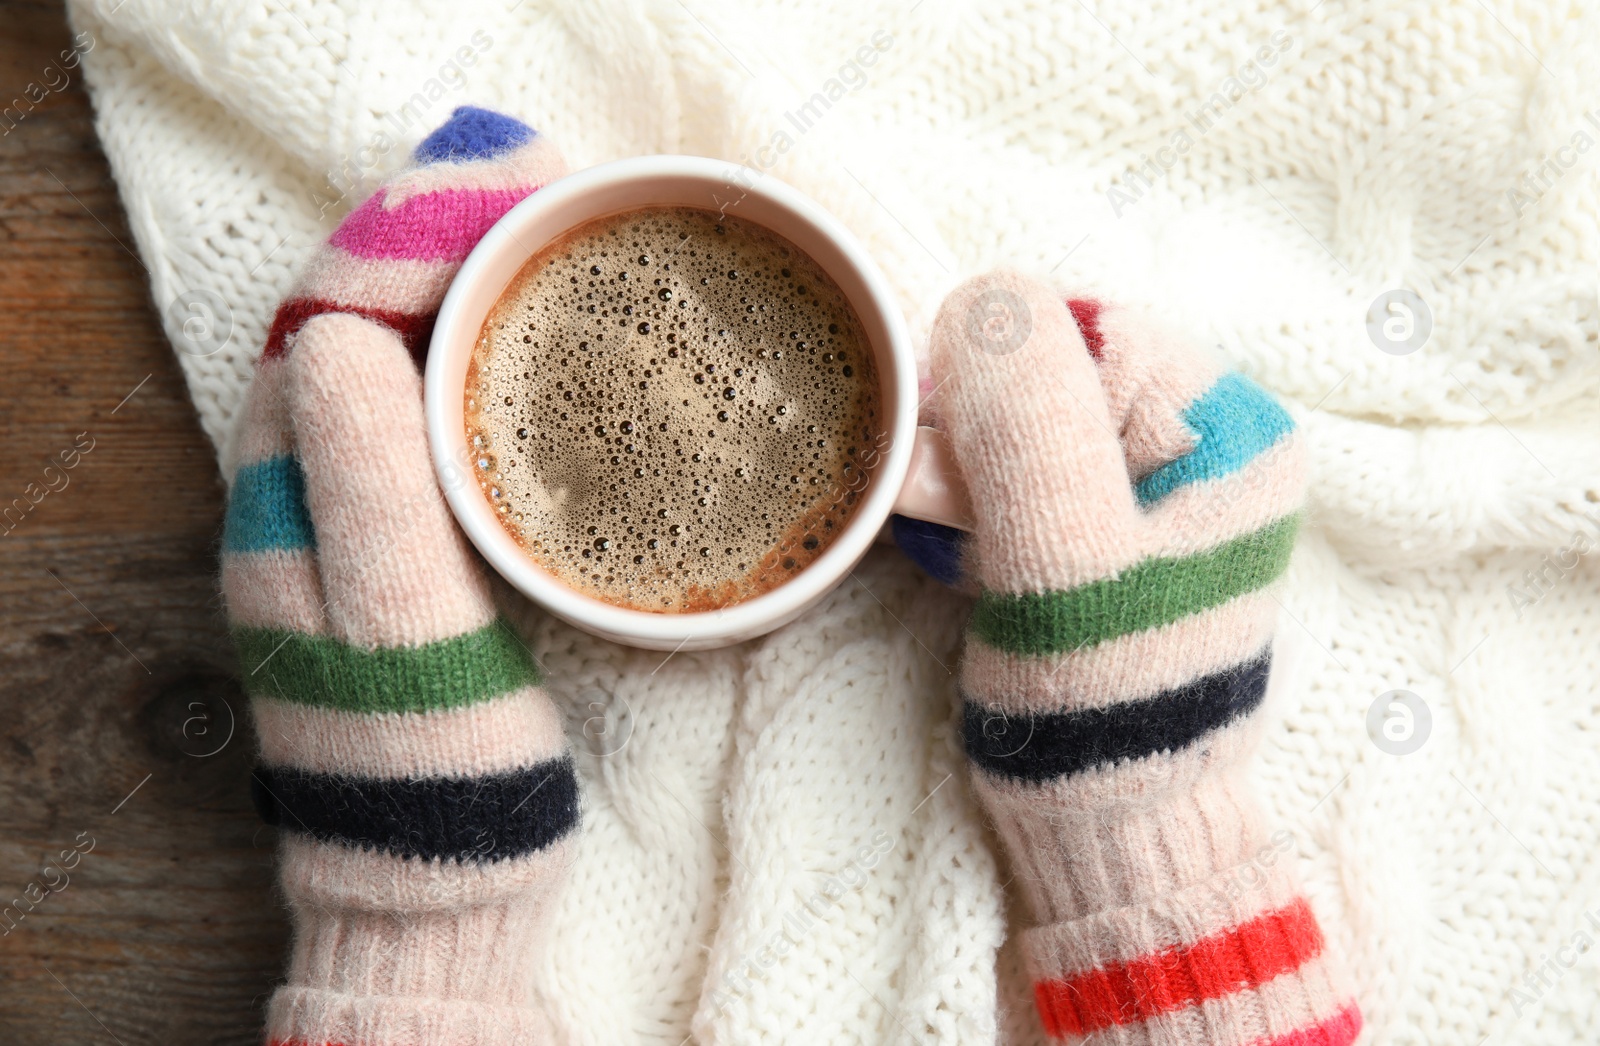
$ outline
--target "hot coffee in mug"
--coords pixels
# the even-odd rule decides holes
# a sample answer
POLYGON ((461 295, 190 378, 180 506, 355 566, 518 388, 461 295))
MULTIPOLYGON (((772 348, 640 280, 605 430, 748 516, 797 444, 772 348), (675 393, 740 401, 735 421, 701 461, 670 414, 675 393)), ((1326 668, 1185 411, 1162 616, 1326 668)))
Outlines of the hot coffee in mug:
POLYGON ((843 533, 863 490, 881 430, 875 367, 860 321, 839 287, 814 261, 777 233, 738 218, 686 207, 657 207, 607 216, 573 230, 529 259, 486 318, 467 373, 464 426, 478 457, 475 479, 509 534, 544 569, 577 591, 622 608, 667 613, 699 612, 733 605, 770 591, 810 565, 843 533))
POLYGON ((758 636, 796 617, 848 576, 894 511, 960 527, 971 515, 938 433, 917 426, 917 377, 906 325, 881 273, 847 229, 814 202, 773 177, 716 160, 658 155, 600 165, 556 181, 513 207, 482 239, 458 271, 438 314, 425 372, 425 401, 430 443, 442 488, 462 529, 494 569, 546 609, 574 625, 619 642, 665 650, 710 648, 758 636))

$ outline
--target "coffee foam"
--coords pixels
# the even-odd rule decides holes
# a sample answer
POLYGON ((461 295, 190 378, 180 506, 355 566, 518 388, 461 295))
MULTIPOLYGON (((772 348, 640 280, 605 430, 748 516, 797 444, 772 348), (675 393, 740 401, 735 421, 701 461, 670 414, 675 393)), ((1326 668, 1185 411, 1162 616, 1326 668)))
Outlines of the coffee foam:
POLYGON ((649 208, 597 220, 578 228, 529 260, 499 299, 482 328, 466 381, 466 428, 480 486, 504 526, 529 556, 571 588, 616 605, 658 612, 691 612, 732 605, 776 587, 815 560, 844 528, 882 451, 876 371, 861 324, 840 289, 810 258, 783 238, 753 223, 693 208, 649 208))

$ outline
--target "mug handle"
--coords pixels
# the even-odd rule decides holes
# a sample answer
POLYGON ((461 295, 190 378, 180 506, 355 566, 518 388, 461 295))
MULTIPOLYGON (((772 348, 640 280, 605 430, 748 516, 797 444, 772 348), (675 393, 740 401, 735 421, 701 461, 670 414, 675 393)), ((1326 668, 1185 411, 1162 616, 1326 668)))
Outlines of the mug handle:
POLYGON ((971 532, 975 524, 968 491, 958 469, 945 434, 937 428, 925 425, 917 427, 907 476, 894 503, 894 513, 971 532))

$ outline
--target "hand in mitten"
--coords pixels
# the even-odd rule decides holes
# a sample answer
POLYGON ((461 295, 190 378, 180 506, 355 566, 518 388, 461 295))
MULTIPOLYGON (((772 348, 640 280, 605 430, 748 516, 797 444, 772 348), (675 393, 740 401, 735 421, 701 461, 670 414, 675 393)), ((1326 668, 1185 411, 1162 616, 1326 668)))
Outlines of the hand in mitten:
POLYGON ((939 409, 978 516, 963 563, 980 587, 960 674, 967 749, 975 788, 1008 854, 1027 927, 1021 942, 1042 1023, 1049 1034, 1075 1043, 1347 1046, 1360 1030, 1359 1012, 1333 972, 1317 920, 1267 836, 1242 774, 1259 729, 1277 605, 1267 589, 1288 564, 1303 491, 1303 460, 1291 420, 1264 391, 1125 311, 1073 303, 1032 281, 1005 272, 971 281, 950 296, 936 321, 932 350, 939 409), (996 317, 1010 321, 997 335, 985 325, 996 317))
POLYGON ((246 405, 223 543, 222 585, 262 748, 254 789, 264 817, 282 830, 281 881, 295 918, 289 977, 270 1002, 267 1035, 271 1043, 433 1046, 546 1041, 545 1022, 529 1001, 541 926, 562 878, 578 817, 578 787, 558 712, 541 688, 533 656, 492 607, 487 582, 438 491, 427 446, 415 353, 421 350, 448 282, 477 239, 513 204, 562 172, 556 150, 516 120, 463 108, 416 149, 417 166, 397 176, 342 222, 278 312, 246 405))

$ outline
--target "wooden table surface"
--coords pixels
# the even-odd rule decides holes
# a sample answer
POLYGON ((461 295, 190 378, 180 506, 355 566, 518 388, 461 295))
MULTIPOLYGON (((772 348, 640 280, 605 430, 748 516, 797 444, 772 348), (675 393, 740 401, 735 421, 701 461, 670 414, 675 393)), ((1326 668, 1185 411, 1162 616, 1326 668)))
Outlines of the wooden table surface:
MULTIPOLYGON (((241 1043, 258 1041, 264 1002, 279 974, 289 928, 272 886, 273 832, 260 826, 249 804, 247 778, 253 747, 214 582, 223 491, 168 342, 160 329, 107 164, 93 131, 89 101, 73 69, 72 83, 0 131, 0 423, 5 449, 0 466, 0 558, 0 907, 0 1044, 241 1043)), ((0 1, 0 106, 39 78, 70 37, 60 4, 0 1)))

